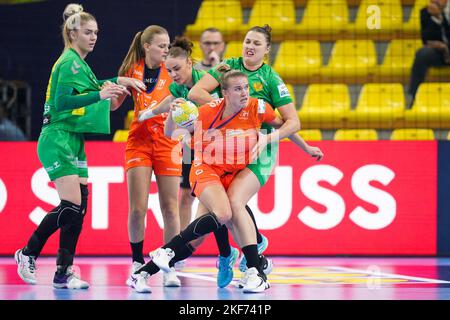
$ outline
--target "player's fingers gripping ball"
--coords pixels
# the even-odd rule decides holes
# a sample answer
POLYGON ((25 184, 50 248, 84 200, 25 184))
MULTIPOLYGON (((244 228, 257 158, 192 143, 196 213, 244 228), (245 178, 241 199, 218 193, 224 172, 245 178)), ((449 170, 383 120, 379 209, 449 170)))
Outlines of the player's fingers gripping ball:
POLYGON ((188 128, 192 126, 195 121, 198 117, 198 110, 196 105, 190 101, 183 101, 179 103, 178 103, 174 109, 172 111, 172 118, 175 123, 179 126, 184 128, 188 128))

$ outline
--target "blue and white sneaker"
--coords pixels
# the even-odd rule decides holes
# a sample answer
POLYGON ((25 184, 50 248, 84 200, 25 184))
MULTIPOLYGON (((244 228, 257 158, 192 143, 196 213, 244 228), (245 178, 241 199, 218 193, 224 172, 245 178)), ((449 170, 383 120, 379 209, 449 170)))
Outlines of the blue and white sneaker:
POLYGON ((239 253, 238 249, 231 247, 231 252, 229 256, 227 257, 223 257, 219 255, 219 259, 217 263, 218 273, 217 279, 217 283, 218 287, 223 288, 225 287, 232 281, 233 277, 233 269, 234 265, 238 259, 239 253))
POLYGON ((85 281, 81 280, 79 275, 78 275, 72 270, 72 266, 69 266, 65 274, 61 274, 55 273, 55 275, 53 281, 53 287, 59 289, 85 289, 89 288, 89 284, 85 281))
MULTIPOLYGON (((261 234, 262 239, 261 243, 259 243, 257 244, 258 254, 260 255, 267 249, 268 245, 268 240, 265 236, 261 234)), ((244 273, 247 269, 247 262, 244 254, 243 253, 239 264, 239 270, 244 273)))

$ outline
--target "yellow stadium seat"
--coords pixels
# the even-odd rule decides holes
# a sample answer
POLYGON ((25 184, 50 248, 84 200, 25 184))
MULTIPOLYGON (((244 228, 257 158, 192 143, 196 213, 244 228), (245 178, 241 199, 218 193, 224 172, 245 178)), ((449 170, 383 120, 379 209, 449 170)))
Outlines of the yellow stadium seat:
POLYGON ((434 140, 434 134, 432 129, 415 129, 411 128, 407 129, 394 129, 391 135, 391 140, 434 140))
POLYGON ((430 81, 446 82, 450 81, 450 67, 448 66, 444 66, 440 67, 434 67, 430 68, 428 73, 427 78, 430 81))
POLYGON ((366 38, 371 36, 384 34, 391 38, 392 38, 392 33, 402 30, 403 18, 402 6, 400 0, 362 0, 359 6, 355 22, 353 25, 349 25, 348 31, 353 32, 366 38))
POLYGON ((415 0, 413 7, 411 11, 410 16, 407 22, 403 23, 402 30, 404 33, 417 34, 417 36, 420 32, 420 13, 421 9, 427 6, 430 1, 431 0, 415 0))
POLYGON ((249 20, 247 24, 242 26, 241 32, 244 34, 253 26, 262 26, 265 24, 269 24, 272 29, 272 36, 273 40, 281 40, 285 34, 286 35, 294 30, 296 20, 295 5, 293 0, 278 0, 274 1, 262 0, 256 0, 251 11, 249 20))
POLYGON ((378 132, 374 129, 340 129, 335 132, 334 140, 339 141, 357 140, 360 141, 374 140, 378 140, 377 133, 378 132))
POLYGON ((283 41, 281 44, 273 67, 283 79, 292 83, 298 83, 311 82, 313 76, 317 78, 320 76, 320 69, 322 65, 322 59, 320 47, 320 43, 317 41, 283 41))
POLYGON ((225 37, 236 34, 239 31, 243 21, 241 4, 239 0, 204 0, 201 4, 194 24, 188 25, 186 28, 186 35, 194 39, 198 39, 204 29, 212 27, 218 28, 225 37))
POLYGON ((405 118, 407 127, 412 128, 444 128, 442 129, 450 128, 450 83, 423 83, 419 86, 412 109, 405 111, 405 118))
POLYGON ((116 142, 126 142, 128 137, 129 130, 116 130, 115 134, 114 132, 113 141, 116 142))
POLYGON ((320 36, 321 35, 335 35, 341 33, 346 29, 349 19, 349 13, 346 0, 309 0, 300 24, 296 27, 295 32, 296 34, 309 36, 314 35, 320 36))
POLYGON ((201 49, 199 41, 193 41, 193 51, 191 55, 192 58, 197 62, 199 62, 203 60, 203 53, 201 49))
POLYGON ((350 110, 350 97, 348 87, 344 84, 312 84, 307 89, 304 97, 302 106, 298 113, 303 129, 327 129, 342 128, 350 110))
POLYGON ((129 129, 132 121, 133 121, 134 115, 134 110, 130 110, 129 112, 128 110, 124 123, 124 127, 125 129, 129 129))
POLYGON ((404 81, 409 79, 412 65, 417 50, 422 47, 422 41, 417 39, 405 40, 396 39, 391 41, 388 47, 382 64, 377 71, 378 80, 383 82, 392 81, 404 81))
POLYGON ((350 83, 365 81, 374 73, 377 61, 374 42, 370 40, 338 40, 334 45, 329 63, 321 69, 321 75, 324 79, 331 78, 331 80, 350 83))
POLYGON ((231 41, 226 44, 226 48, 224 54, 224 58, 226 59, 236 57, 242 57, 243 43, 242 41, 231 41))
POLYGON ((298 134, 306 141, 318 141, 322 140, 322 134, 320 130, 318 129, 312 129, 308 130, 302 130, 298 131, 298 134))
POLYGON ((359 96, 356 109, 349 113, 349 126, 353 128, 364 128, 387 129, 395 128, 398 123, 402 123, 404 116, 405 99, 402 84, 398 83, 394 84, 382 84, 373 83, 364 85, 359 96))

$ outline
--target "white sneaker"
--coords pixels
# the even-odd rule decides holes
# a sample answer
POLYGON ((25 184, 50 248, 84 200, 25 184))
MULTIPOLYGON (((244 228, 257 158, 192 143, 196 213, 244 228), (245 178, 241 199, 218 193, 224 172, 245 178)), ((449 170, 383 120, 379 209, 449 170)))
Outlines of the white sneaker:
POLYGON ((72 270, 72 265, 67 268, 66 274, 60 275, 59 276, 56 272, 53 281, 53 287, 59 289, 85 289, 89 288, 89 284, 85 281, 81 280, 80 276, 77 274, 72 270))
MULTIPOLYGON (((265 275, 269 275, 272 272, 273 268, 273 261, 270 259, 262 255, 260 255, 261 266, 265 275)), ((237 285, 239 289, 240 288, 241 289, 246 285, 247 281, 247 276, 245 272, 244 272, 240 280, 237 285)))
POLYGON ((169 273, 171 269, 169 265, 170 260, 176 255, 172 249, 168 248, 162 249, 164 248, 159 248, 151 253, 150 255, 152 259, 153 262, 164 272, 169 273))
POLYGON ((179 261, 174 264, 174 266, 175 270, 179 271, 183 269, 185 267, 186 263, 186 259, 179 261))
POLYGON ((270 287, 269 283, 262 276, 258 274, 258 270, 253 267, 246 270, 246 281, 242 291, 245 293, 258 293, 263 292, 270 287))
POLYGON ((131 274, 129 280, 127 280, 127 284, 137 292, 140 293, 151 293, 151 289, 149 285, 148 287, 147 280, 149 276, 148 272, 143 271, 137 274, 131 274))
POLYGON ((175 268, 171 268, 171 271, 167 273, 163 273, 163 283, 164 287, 181 287, 181 282, 179 278, 177 277, 176 273, 175 268))
POLYGON ((261 266, 265 275, 269 275, 272 272, 273 268, 273 261, 270 259, 262 255, 260 255, 260 260, 261 266))
POLYGON ((126 285, 133 288, 133 284, 135 280, 135 276, 134 273, 140 269, 143 265, 142 263, 135 261, 134 260, 131 267, 131 271, 129 276, 127 280, 126 281, 126 285))
POLYGON ((27 283, 32 284, 36 284, 36 269, 35 258, 32 256, 27 256, 22 253, 22 249, 20 249, 15 252, 15 260, 18 266, 17 271, 17 272, 21 279, 27 283))

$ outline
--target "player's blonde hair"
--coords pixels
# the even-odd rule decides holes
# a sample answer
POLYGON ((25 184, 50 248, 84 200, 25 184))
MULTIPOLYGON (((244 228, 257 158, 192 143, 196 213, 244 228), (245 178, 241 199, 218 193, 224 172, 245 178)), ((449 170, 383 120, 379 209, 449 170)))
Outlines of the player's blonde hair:
POLYGON ((221 72, 223 74, 222 75, 219 82, 220 84, 221 90, 227 90, 228 88, 230 79, 239 78, 241 77, 248 78, 246 74, 239 70, 231 70, 229 66, 227 64, 223 63, 217 67, 217 71, 221 72))
POLYGON ((63 18, 64 22, 62 26, 62 34, 64 42, 65 49, 69 48, 71 45, 70 31, 75 31, 79 29, 83 23, 90 21, 96 21, 95 17, 91 14, 84 11, 83 7, 79 4, 72 3, 67 5, 63 13, 63 18))
POLYGON ((145 58, 145 53, 143 47, 144 43, 151 43, 156 35, 161 34, 168 34, 167 30, 161 26, 155 25, 149 25, 145 30, 137 32, 131 44, 128 52, 119 70, 119 75, 123 76, 129 71, 131 67, 141 59, 145 58))

